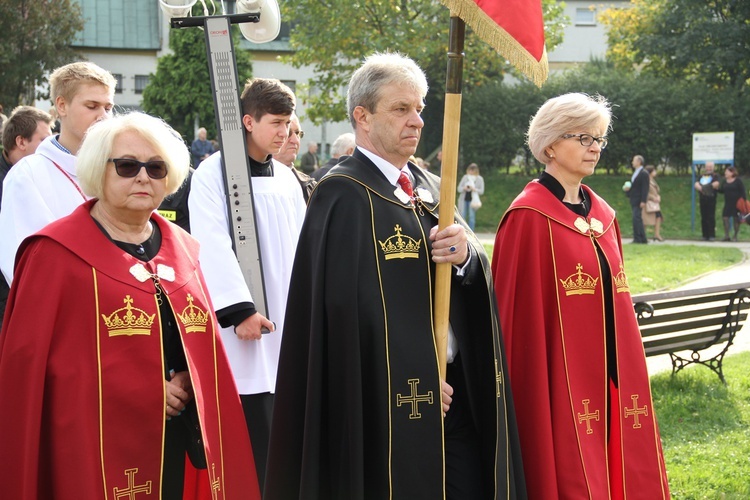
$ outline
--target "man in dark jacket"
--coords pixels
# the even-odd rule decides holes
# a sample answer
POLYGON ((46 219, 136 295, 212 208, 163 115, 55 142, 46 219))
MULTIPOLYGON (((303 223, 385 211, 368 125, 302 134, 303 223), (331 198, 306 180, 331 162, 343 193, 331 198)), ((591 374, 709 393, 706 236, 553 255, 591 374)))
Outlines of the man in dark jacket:
POLYGON ((631 164, 634 172, 631 178, 631 186, 625 191, 629 197, 632 211, 633 237, 633 243, 644 244, 648 242, 645 231, 642 215, 642 209, 645 207, 649 189, 649 174, 643 169, 644 159, 640 154, 633 157, 631 164))

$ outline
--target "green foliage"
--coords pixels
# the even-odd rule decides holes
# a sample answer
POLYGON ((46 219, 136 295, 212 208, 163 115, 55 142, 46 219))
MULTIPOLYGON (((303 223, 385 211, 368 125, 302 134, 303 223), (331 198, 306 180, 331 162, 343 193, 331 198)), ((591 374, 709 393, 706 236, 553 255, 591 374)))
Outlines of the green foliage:
POLYGON ((49 95, 35 95, 35 89, 46 81, 46 75, 56 68, 80 58, 71 47, 77 32, 84 28, 80 5, 74 0, 0 0, 0 65, 3 69, 0 81, 0 101, 8 114, 17 105, 23 103, 31 103, 36 97, 45 98, 49 95))
MULTIPOLYGON (((170 33, 170 47, 174 53, 160 57, 157 63, 157 69, 144 90, 142 106, 146 112, 162 118, 178 131, 189 142, 193 140, 194 121, 197 115, 200 126, 206 127, 209 138, 214 138, 217 134, 214 103, 207 57, 207 51, 204 32, 196 27, 184 29, 173 29, 170 33)), ((238 80, 241 86, 252 74, 252 69, 249 51, 235 50, 238 80)), ((239 30, 234 27, 232 37, 237 48, 239 40, 239 30)))
MULTIPOLYGON (((426 124, 420 151, 430 151, 442 141, 443 101, 449 19, 449 11, 437 0, 289 0, 281 4, 283 19, 294 22, 290 40, 294 52, 284 59, 296 67, 311 65, 315 69, 308 88, 300 86, 298 96, 307 106, 306 118, 316 123, 324 121, 341 121, 347 118, 345 106, 345 87, 353 71, 360 65, 363 58, 376 51, 398 51, 412 57, 426 73, 431 87, 424 116, 426 124)), ((486 44, 467 30, 464 69, 465 90, 501 80, 505 74, 514 70, 486 44)), ((553 0, 543 0, 543 7, 546 21, 547 49, 550 50, 562 40, 562 7, 553 0)))
POLYGON ((696 0, 633 0, 629 8, 611 9, 603 14, 602 21, 609 26, 609 48, 607 56, 621 67, 630 68, 641 65, 644 73, 657 74, 662 77, 695 79, 716 88, 726 88, 741 92, 747 87, 750 76, 750 22, 750 2, 735 0, 716 1, 696 0))
POLYGON ((593 61, 586 65, 551 77, 541 90, 527 83, 511 87, 501 83, 465 92, 464 96, 461 133, 462 161, 468 163, 473 161, 490 168, 506 167, 518 149, 525 152, 533 164, 538 165, 525 148, 523 139, 530 119, 544 100, 570 91, 604 95, 613 104, 613 120, 609 143, 600 160, 599 170, 614 173, 629 171, 630 160, 634 154, 642 154, 648 163, 666 167, 677 173, 688 174, 692 159, 692 133, 697 132, 714 132, 730 130, 735 132, 735 164, 742 173, 750 170, 750 141, 741 139, 750 136, 750 100, 732 90, 715 89, 697 81, 682 81, 619 69, 602 61, 593 61))
POLYGON ((750 373, 747 369, 750 358, 750 353, 745 352, 727 357, 724 364, 724 371, 728 386, 723 385, 712 371, 700 366, 694 366, 682 371, 674 377, 667 373, 654 376, 651 380, 655 412, 659 420, 671 493, 675 499, 750 498, 750 481, 747 474, 747 461, 750 453, 750 373))

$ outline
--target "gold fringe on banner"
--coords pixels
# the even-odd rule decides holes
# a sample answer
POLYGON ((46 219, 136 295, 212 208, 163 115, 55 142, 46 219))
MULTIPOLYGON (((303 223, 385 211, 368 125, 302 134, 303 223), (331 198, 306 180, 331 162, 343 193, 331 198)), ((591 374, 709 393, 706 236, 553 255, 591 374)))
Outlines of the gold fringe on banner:
POLYGON ((521 72, 528 77, 539 87, 546 81, 549 71, 546 46, 543 51, 541 60, 537 61, 522 45, 491 18, 472 0, 440 0, 442 4, 449 8, 452 14, 461 18, 480 38, 491 46, 521 72))

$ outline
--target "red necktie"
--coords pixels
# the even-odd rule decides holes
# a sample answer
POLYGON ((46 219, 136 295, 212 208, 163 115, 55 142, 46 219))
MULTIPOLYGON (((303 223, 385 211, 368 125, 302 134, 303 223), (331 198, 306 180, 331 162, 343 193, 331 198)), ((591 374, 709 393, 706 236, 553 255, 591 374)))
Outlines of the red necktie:
POLYGON ((411 182, 407 174, 402 170, 398 179, 398 183, 402 189, 409 197, 413 197, 413 190, 411 182))

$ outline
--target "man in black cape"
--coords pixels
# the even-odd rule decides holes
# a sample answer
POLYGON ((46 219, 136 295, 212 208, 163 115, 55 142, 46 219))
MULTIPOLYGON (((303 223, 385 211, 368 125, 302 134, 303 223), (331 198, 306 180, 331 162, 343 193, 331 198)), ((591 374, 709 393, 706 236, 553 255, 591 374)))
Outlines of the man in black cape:
POLYGON ((416 149, 424 122, 420 116, 428 86, 423 72, 409 59, 396 54, 375 54, 353 74, 348 91, 348 107, 358 149, 323 178, 312 195, 298 245, 291 283, 278 371, 265 499, 498 499, 527 497, 488 259, 481 245, 461 221, 438 232, 439 178, 407 162, 416 149), (432 314, 436 262, 453 264, 447 382, 440 380, 432 314))

